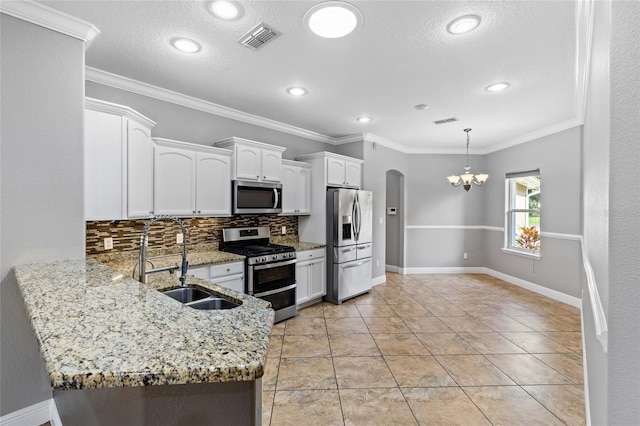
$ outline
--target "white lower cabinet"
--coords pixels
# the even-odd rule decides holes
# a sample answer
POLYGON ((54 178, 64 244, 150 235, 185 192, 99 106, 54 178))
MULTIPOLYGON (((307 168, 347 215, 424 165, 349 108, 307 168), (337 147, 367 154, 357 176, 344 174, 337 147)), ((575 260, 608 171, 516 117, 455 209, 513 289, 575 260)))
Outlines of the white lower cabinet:
POLYGON ((296 274, 297 288, 297 305, 301 305, 320 298, 326 294, 325 265, 325 248, 297 252, 296 274))
POLYGON ((244 293, 244 261, 220 264, 219 264, 194 268, 189 268, 188 274, 221 286, 227 288, 243 293, 244 293))

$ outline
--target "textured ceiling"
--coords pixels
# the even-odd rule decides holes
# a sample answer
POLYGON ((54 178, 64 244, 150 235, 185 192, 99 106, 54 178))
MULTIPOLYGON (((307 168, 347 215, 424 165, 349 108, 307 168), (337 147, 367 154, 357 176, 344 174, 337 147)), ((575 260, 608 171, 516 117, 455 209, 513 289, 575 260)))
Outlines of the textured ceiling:
POLYGON ((207 1, 76 1, 46 1, 42 3, 94 24, 100 31, 85 53, 87 66, 335 138, 363 132, 400 145, 410 151, 459 151, 465 148, 464 128, 471 127, 471 151, 480 152, 494 149, 576 120, 577 33, 574 1, 353 1, 365 18, 360 30, 342 39, 320 39, 303 27, 303 15, 316 1, 239 1, 244 13, 235 21, 223 21, 209 13, 207 1), (282 34, 257 52, 241 46, 236 41, 261 20, 282 34), (472 13, 482 17, 481 25, 469 34, 451 35, 445 29, 454 17, 472 13), (189 56, 170 47, 169 39, 182 35, 201 41, 203 51, 189 56), (484 87, 498 81, 511 81, 510 89, 497 93, 485 92, 484 87), (298 84, 310 90, 306 97, 292 98, 284 89, 298 84), (436 126, 432 121, 455 116, 460 121, 436 126), (375 121, 362 125, 354 120, 361 115, 371 115, 375 121), (414 110, 415 104, 429 104, 426 111, 414 110))

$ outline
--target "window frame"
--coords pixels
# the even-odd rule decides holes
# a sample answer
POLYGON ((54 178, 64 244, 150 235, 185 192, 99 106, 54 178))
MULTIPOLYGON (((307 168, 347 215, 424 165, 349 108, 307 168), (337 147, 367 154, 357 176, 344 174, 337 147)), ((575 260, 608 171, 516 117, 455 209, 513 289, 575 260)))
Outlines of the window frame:
MULTIPOLYGON (((540 169, 535 169, 526 171, 506 173, 505 180, 505 215, 504 238, 504 244, 501 250, 506 253, 522 256, 536 260, 541 260, 541 248, 537 250, 527 249, 515 246, 514 242, 516 235, 515 224, 512 218, 514 213, 537 213, 541 221, 542 215, 540 206, 536 209, 530 209, 514 208, 516 194, 513 193, 512 187, 515 187, 515 179, 520 177, 537 176, 540 180, 540 169)), ((538 224, 538 229, 540 233, 540 224, 538 224)))

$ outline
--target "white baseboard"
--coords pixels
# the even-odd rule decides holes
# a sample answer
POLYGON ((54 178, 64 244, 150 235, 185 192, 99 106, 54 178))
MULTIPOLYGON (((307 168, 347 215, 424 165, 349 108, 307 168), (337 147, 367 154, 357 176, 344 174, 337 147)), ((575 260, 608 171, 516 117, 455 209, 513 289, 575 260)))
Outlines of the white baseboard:
POLYGON ((580 298, 568 295, 558 291, 533 283, 484 267, 486 275, 487 274, 523 288, 535 292, 580 309, 582 308, 582 302, 580 298))
POLYGON ((393 265, 385 265, 385 271, 394 273, 401 274, 403 273, 403 268, 393 265))
POLYGON ((57 408, 53 399, 49 399, 33 405, 32 405, 5 415, 0 418, 0 424, 3 426, 36 426, 47 422, 51 422, 52 426, 62 426, 62 424, 57 408))
POLYGON ((372 278, 372 286, 374 286, 382 284, 386 282, 386 276, 384 275, 379 276, 374 278, 372 278))
POLYGON ((476 273, 487 274, 507 282, 567 304, 575 307, 581 309, 582 305, 581 299, 543 286, 484 267, 417 267, 415 268, 405 268, 403 273, 410 274, 455 274, 476 273))
POLYGON ((482 267, 413 267, 411 268, 405 268, 404 271, 405 274, 453 274, 476 273, 486 273, 486 268, 482 267))

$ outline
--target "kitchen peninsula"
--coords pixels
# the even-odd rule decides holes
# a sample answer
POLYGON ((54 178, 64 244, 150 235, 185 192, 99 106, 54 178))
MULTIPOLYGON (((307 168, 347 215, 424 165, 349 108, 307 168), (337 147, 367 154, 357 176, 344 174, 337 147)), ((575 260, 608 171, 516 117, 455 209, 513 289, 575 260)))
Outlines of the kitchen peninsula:
POLYGON ((17 266, 15 274, 27 308, 54 391, 54 398, 64 425, 84 424, 258 424, 261 420, 261 404, 262 382, 274 314, 267 302, 189 276, 187 282, 207 288, 215 294, 241 304, 236 308, 227 310, 201 311, 186 306, 153 289, 166 284, 168 275, 177 287, 177 277, 165 273, 159 283, 146 285, 92 259, 73 260, 17 266))

